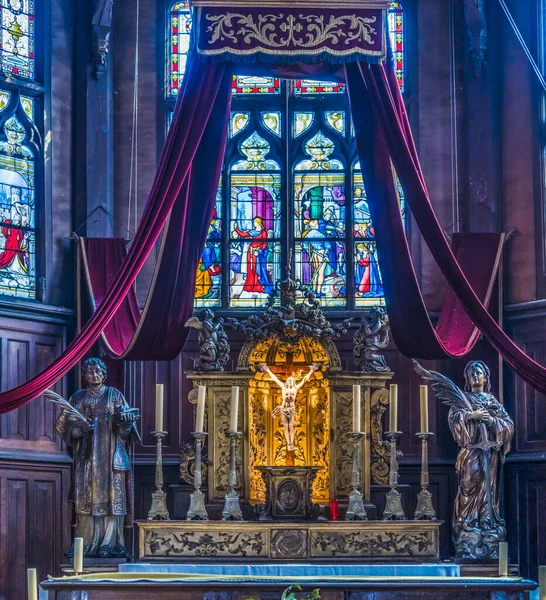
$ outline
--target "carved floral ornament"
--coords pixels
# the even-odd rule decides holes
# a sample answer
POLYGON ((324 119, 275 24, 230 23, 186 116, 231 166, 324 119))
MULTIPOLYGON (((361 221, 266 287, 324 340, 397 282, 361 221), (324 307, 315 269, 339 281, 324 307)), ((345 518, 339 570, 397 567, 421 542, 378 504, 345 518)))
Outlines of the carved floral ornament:
POLYGON ((198 8, 197 18, 198 28, 198 52, 203 56, 220 54, 249 55, 259 53, 299 57, 314 56, 321 54, 339 57, 355 55, 374 57, 374 61, 382 59, 386 53, 385 11, 377 8, 327 8, 255 7, 232 9, 211 6, 198 8))

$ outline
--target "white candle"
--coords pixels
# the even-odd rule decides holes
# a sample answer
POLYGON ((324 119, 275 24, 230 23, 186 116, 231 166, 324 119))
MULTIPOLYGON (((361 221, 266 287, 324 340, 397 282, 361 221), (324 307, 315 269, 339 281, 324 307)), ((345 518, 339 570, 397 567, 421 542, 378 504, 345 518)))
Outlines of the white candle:
POLYGON ((539 583, 540 589, 539 587, 540 600, 546 600, 546 566, 539 566, 539 583))
POLYGON ((164 388, 163 384, 156 384, 156 399, 155 422, 155 431, 163 431, 164 417, 163 418, 164 395, 164 388))
POLYGON ((390 400, 389 423, 389 431, 393 432, 397 432, 397 420, 398 398, 398 384, 390 384, 390 400))
POLYGON ((499 542, 499 548, 498 552, 499 560, 499 577, 508 577, 508 542, 499 542))
POLYGON ((74 565, 73 563, 75 573, 83 573, 83 538, 77 536, 74 540, 74 565))
POLYGON ((206 390, 206 386, 198 386, 198 394, 197 409, 196 422, 195 433, 202 433, 204 429, 204 416, 205 412, 206 390))
POLYGON ((239 394, 239 386, 232 386, 231 391, 231 406, 230 423, 229 432, 238 432, 238 416, 239 394))
POLYGON ((361 432, 361 385, 353 385, 353 432, 361 432))
POLYGON ((27 568, 27 582, 28 596, 28 600, 38 600, 37 573, 36 568, 27 568))
POLYGON ((420 423, 421 433, 428 433, 429 428, 428 411, 428 386, 424 385, 420 385, 420 423))

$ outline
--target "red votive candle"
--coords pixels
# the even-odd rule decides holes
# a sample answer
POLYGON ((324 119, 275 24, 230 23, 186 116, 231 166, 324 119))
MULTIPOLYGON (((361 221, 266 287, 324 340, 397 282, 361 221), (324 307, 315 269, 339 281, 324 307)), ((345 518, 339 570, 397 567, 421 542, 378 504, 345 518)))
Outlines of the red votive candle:
POLYGON ((336 499, 332 499, 329 504, 330 516, 330 520, 333 521, 338 521, 339 519, 339 504, 337 500, 336 499))

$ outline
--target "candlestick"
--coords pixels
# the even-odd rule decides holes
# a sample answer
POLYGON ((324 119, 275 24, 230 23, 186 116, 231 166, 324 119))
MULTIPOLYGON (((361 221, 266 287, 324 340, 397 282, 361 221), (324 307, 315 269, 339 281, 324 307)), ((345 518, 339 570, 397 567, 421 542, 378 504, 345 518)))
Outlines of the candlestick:
POLYGON ((152 435, 156 438, 156 452, 155 481, 156 489, 152 494, 151 506, 147 516, 148 520, 169 520, 170 516, 166 504, 166 493, 163 488, 164 486, 162 456, 162 440, 168 433, 164 431, 151 431, 152 435))
POLYGON ((433 437, 434 434, 429 432, 422 432, 415 435, 422 439, 421 440, 422 455, 421 478, 421 490, 417 497, 417 506, 414 515, 414 520, 436 520, 436 515, 432 503, 432 493, 428 490, 429 482, 428 459, 428 439, 433 437))
POLYGON ((202 484, 202 461, 201 463, 202 448, 207 432, 197 431, 192 433, 195 440, 195 463, 194 486, 194 491, 190 496, 190 506, 185 520, 208 520, 208 515, 205 504, 204 495, 200 488, 202 484))
POLYGON ((539 566, 539 591, 540 597, 539 595, 540 600, 546 600, 546 566, 539 566))
POLYGON ((498 564, 499 572, 499 577, 508 577, 508 542, 499 542, 498 554, 499 558, 499 566, 498 564))
POLYGON ((353 432, 361 432, 361 385, 353 385, 353 432))
POLYGON ((84 541, 82 537, 76 537, 74 540, 74 549, 73 566, 75 574, 79 574, 83 573, 83 557, 84 541))
POLYGON ((428 407, 428 386, 424 385, 420 385, 420 415, 421 433, 427 433, 429 430, 428 407))
POLYGON ((353 459, 352 482, 352 491, 349 497, 349 503, 345 518, 345 520, 367 520, 367 514, 363 502, 363 498, 360 489, 360 440, 365 434, 359 431, 356 431, 349 434, 353 439, 353 459))
POLYGON ((231 391, 231 404, 230 423, 229 432, 238 432, 238 417, 239 395, 239 386, 232 386, 231 391))
POLYGON ((27 568, 27 580, 28 600, 38 600, 37 572, 36 568, 27 568))
POLYGON ((204 416, 205 412, 206 390, 206 386, 198 386, 198 396, 197 407, 196 422, 195 433, 202 433, 204 429, 204 416))
POLYGON ((390 443, 390 477, 389 484, 391 488, 387 494, 385 508, 383 516, 383 520, 407 520, 402 507, 401 496, 397 489, 398 485, 398 472, 397 449, 397 439, 401 436, 401 432, 395 431, 386 432, 386 436, 390 443))
POLYGON ((390 384, 390 394, 389 417, 389 432, 397 432, 397 422, 398 400, 398 384, 390 384))
POLYGON ((230 441, 230 465, 229 480, 230 490, 225 496, 225 501, 222 516, 222 520, 227 521, 242 521, 243 517, 239 502, 239 495, 235 490, 237 483, 236 458, 236 452, 237 440, 242 434, 236 431, 230 431, 228 434, 230 441))
POLYGON ((156 384, 156 397, 155 420, 155 431, 163 431, 163 425, 164 421, 163 412, 164 392, 164 388, 163 384, 156 384))

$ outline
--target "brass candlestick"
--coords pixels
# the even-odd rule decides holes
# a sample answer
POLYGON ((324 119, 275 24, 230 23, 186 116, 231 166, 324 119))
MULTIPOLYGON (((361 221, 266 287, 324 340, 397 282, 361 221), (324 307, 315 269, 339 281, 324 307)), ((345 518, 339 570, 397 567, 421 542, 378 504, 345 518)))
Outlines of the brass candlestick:
POLYGON ((395 432, 386 432, 386 436, 390 443, 390 477, 389 484, 391 488, 386 497, 386 503, 383 516, 383 520, 405 520, 407 519, 403 510, 401 500, 401 494, 397 491, 398 483, 398 471, 397 448, 397 440, 402 434, 397 431, 395 432))
POLYGON ((202 484, 202 461, 201 463, 202 448, 207 432, 193 432, 192 434, 195 440, 195 462, 194 491, 190 496, 190 506, 185 520, 208 520, 208 514, 205 506, 204 495, 200 488, 202 484))
POLYGON ((414 520, 436 520, 436 514, 432 502, 432 493, 428 490, 429 482, 428 459, 428 439, 433 437, 434 434, 429 432, 422 432, 415 434, 422 440, 422 457, 421 478, 420 482, 421 490, 417 497, 418 498, 417 505, 414 515, 414 520))
POLYGON ((230 461, 229 482, 230 490, 225 496, 225 501, 222 516, 222 520, 227 521, 242 521, 243 517, 239 502, 239 495, 235 490, 237 483, 236 458, 236 452, 237 440, 242 434, 238 432, 229 431, 228 434, 230 441, 230 461))
POLYGON ((345 520, 367 520, 367 514, 363 502, 363 497, 360 488, 360 439, 366 435, 362 432, 353 432, 348 435, 353 438, 353 458, 352 481, 352 491, 349 497, 349 503, 345 518, 345 520))
POLYGON ((152 435, 156 438, 156 456, 155 479, 156 491, 152 493, 152 500, 151 507, 148 514, 148 520, 169 520, 170 518, 166 503, 166 494, 163 488, 164 483, 163 476, 162 453, 162 440, 168 433, 164 431, 151 431, 152 435))

